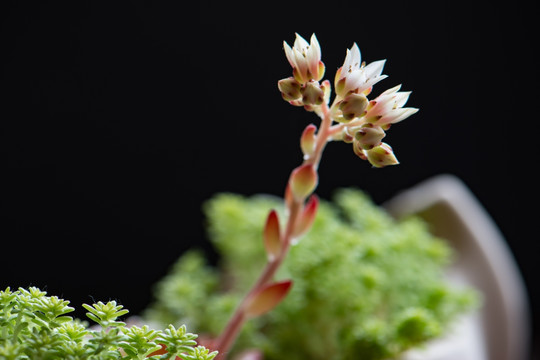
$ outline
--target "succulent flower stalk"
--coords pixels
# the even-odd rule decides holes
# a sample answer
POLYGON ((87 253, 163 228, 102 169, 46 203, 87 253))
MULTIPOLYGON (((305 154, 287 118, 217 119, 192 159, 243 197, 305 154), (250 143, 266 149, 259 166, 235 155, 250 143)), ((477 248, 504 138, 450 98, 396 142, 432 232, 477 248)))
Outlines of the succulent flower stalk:
POLYGON ((318 199, 314 193, 318 185, 318 167, 326 144, 331 141, 342 141, 352 145, 354 154, 378 168, 399 163, 390 145, 382 142, 390 125, 402 121, 419 110, 403 107, 409 98, 410 92, 400 92, 400 85, 386 90, 373 100, 368 99, 374 85, 388 77, 382 73, 386 60, 375 61, 369 64, 362 62, 360 51, 356 43, 347 51, 343 65, 337 71, 334 78, 335 97, 331 106, 331 84, 329 80, 322 80, 326 68, 321 60, 321 48, 314 33, 308 42, 297 33, 292 47, 284 41, 283 46, 287 60, 292 68, 292 76, 279 80, 278 87, 284 100, 295 106, 303 106, 305 110, 314 112, 322 119, 318 127, 310 123, 304 130, 300 139, 300 145, 303 155, 303 162, 291 172, 285 191, 284 202, 286 213, 286 221, 282 227, 274 210, 269 213, 263 232, 264 243, 268 256, 268 262, 258 279, 235 312, 221 335, 215 342, 219 360, 225 356, 247 318, 264 314, 282 301, 292 285, 291 281, 275 282, 274 277, 292 245, 311 228, 318 210, 318 199))

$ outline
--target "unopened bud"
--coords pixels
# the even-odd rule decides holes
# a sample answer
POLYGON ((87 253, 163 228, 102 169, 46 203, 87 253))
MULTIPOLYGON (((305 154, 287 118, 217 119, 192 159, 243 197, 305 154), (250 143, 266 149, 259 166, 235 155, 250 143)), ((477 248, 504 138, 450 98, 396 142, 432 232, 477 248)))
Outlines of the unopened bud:
POLYGON ((340 103, 339 108, 342 111, 344 120, 351 120, 357 117, 364 115, 368 104, 367 98, 362 94, 350 93, 352 94, 347 95, 344 100, 340 103))
POLYGON ((288 293, 292 284, 292 281, 288 280, 267 285, 262 288, 251 297, 246 304, 244 311, 247 316, 251 318, 265 314, 277 306, 285 297, 288 293))
POLYGON ((373 148, 374 149, 367 150, 367 158, 370 163, 375 167, 384 167, 390 165, 395 165, 399 163, 393 152, 392 148, 386 143, 381 143, 380 145, 373 148))
POLYGON ((308 201, 304 207, 298 220, 296 224, 292 235, 293 239, 293 243, 296 243, 298 238, 305 234, 311 227, 315 219, 318 207, 319 201, 317 195, 313 194, 308 201))
POLYGON ((369 150, 381 144, 381 140, 385 137, 386 134, 382 128, 378 126, 374 126, 373 124, 367 123, 362 126, 355 134, 355 140, 358 141, 360 147, 366 150, 369 150))
POLYGON ((309 124, 304 130, 301 137, 300 142, 301 149, 303 153, 305 158, 310 156, 313 152, 315 148, 316 136, 315 137, 316 126, 312 124, 309 124))
POLYGON ((269 260, 273 260, 277 257, 281 250, 282 245, 280 228, 279 219, 276 211, 272 210, 269 214, 264 228, 263 235, 264 244, 269 260))
POLYGON ((289 181, 290 189, 292 196, 297 200, 303 200, 312 193, 315 189, 318 183, 318 177, 317 173, 312 165, 306 164, 299 167, 293 170, 290 177, 289 181))
POLYGON ((287 101, 291 101, 299 99, 302 95, 300 90, 301 86, 299 82, 292 77, 291 77, 278 81, 278 87, 282 95, 283 99, 287 101))
POLYGON ((356 155, 363 160, 367 160, 367 157, 366 152, 360 145, 358 141, 354 141, 353 144, 353 150, 356 155))
POLYGON ((350 130, 348 127, 344 127, 342 131, 342 141, 344 141, 346 143, 352 143, 354 139, 354 138, 353 134, 352 136, 350 130))
POLYGON ((301 90, 303 103, 307 105, 319 105, 323 103, 324 99, 324 91, 322 90, 317 82, 309 81, 301 90))

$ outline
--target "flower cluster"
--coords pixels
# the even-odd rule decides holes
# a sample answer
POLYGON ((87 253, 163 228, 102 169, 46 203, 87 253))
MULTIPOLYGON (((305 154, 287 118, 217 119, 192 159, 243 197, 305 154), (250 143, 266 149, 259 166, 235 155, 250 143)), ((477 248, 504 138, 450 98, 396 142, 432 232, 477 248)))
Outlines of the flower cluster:
MULTIPOLYGON (((368 160, 374 167, 382 167, 398 163, 391 147, 382 141, 391 125, 402 121, 419 110, 415 108, 404 107, 411 92, 401 92, 399 85, 385 91, 373 99, 368 99, 374 85, 388 76, 382 74, 385 60, 376 61, 369 64, 361 61, 360 51, 356 43, 347 51, 343 66, 337 70, 334 81, 335 97, 330 106, 331 84, 327 79, 321 82, 326 68, 321 60, 321 50, 316 35, 312 35, 309 43, 297 33, 293 48, 284 42, 285 54, 293 70, 293 76, 280 80, 278 86, 284 100, 296 106, 304 106, 306 110, 315 112, 322 118, 329 117, 332 125, 324 135, 330 140, 340 140, 352 144, 354 153, 364 160, 368 160)), ((302 150, 306 159, 311 156, 317 135, 315 125, 310 125, 304 132, 301 142, 302 150)))

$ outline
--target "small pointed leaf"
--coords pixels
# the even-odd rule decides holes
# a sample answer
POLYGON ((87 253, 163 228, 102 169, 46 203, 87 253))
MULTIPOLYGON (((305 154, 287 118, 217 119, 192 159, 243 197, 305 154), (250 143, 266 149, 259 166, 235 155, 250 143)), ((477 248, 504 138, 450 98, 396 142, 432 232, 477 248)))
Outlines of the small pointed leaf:
POLYGON ((274 259, 278 255, 281 250, 282 243, 281 238, 279 219, 276 211, 272 209, 267 218, 265 226, 263 235, 264 241, 264 245, 270 260, 274 259))
POLYGON ((315 219, 318 207, 319 201, 318 197, 314 193, 309 199, 302 211, 302 213, 297 222, 293 234, 293 238, 297 239, 306 233, 311 227, 315 219))
POLYGON ((265 286, 254 295, 248 303, 245 309, 245 314, 249 317, 256 317, 264 314, 270 311, 280 303, 288 293, 292 284, 292 280, 287 280, 281 282, 273 283, 265 286))

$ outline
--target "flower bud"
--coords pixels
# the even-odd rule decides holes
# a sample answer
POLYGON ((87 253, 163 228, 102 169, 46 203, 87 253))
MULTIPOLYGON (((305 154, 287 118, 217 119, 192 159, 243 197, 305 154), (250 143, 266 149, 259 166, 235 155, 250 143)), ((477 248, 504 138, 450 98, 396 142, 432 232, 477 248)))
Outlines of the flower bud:
POLYGON ((309 81, 301 90, 303 103, 307 105, 319 105, 323 103, 324 99, 324 91, 322 90, 317 82, 309 81))
POLYGON ((245 314, 249 317, 256 317, 265 314, 277 306, 285 297, 288 293, 292 284, 292 280, 288 280, 267 285, 254 294, 247 302, 245 308, 245 314))
MULTIPOLYGON (((304 207, 300 216, 295 225, 292 235, 293 239, 297 239, 306 233, 311 227, 315 219, 318 207, 319 201, 317 196, 313 194, 309 199, 307 203, 304 207)), ((298 242, 296 240, 294 243, 298 242)))
POLYGON ((282 95, 283 99, 287 101, 291 101, 299 99, 302 95, 300 91, 301 86, 299 82, 296 81, 293 77, 289 77, 278 81, 278 87, 282 95))
POLYGON ((290 177, 289 181, 290 189, 292 195, 297 201, 301 201, 311 194, 315 189, 318 183, 318 177, 317 173, 314 168, 312 164, 306 164, 299 167, 293 170, 290 177))
POLYGON ((312 124, 309 124, 304 130, 301 137, 300 142, 301 149, 304 155, 304 158, 309 158, 309 157, 313 152, 315 148, 316 136, 315 137, 316 126, 312 124))
POLYGON ((368 160, 373 166, 378 168, 383 167, 390 165, 395 165, 399 163, 393 152, 392 148, 386 143, 381 143, 381 144, 371 149, 366 151, 368 160))
POLYGON ((347 127, 344 127, 341 133, 341 140, 346 143, 352 143, 354 139, 354 137, 355 136, 351 135, 351 129, 347 127))
POLYGON ((378 126, 374 126, 373 124, 367 123, 362 126, 355 134, 355 140, 358 141, 359 145, 362 149, 369 150, 380 144, 382 139, 384 138, 386 134, 382 128, 378 126))
POLYGON ((280 228, 279 219, 276 211, 272 210, 269 214, 266 221, 263 233, 264 244, 269 260, 273 260, 280 253, 282 245, 280 228))
POLYGON ((366 152, 360 145, 358 141, 353 141, 353 150, 356 155, 363 160, 367 160, 367 157, 366 152))
POLYGON ((353 93, 346 96, 344 100, 340 103, 339 108, 342 111, 344 120, 351 120, 357 117, 364 115, 368 102, 367 98, 362 94, 353 93))

